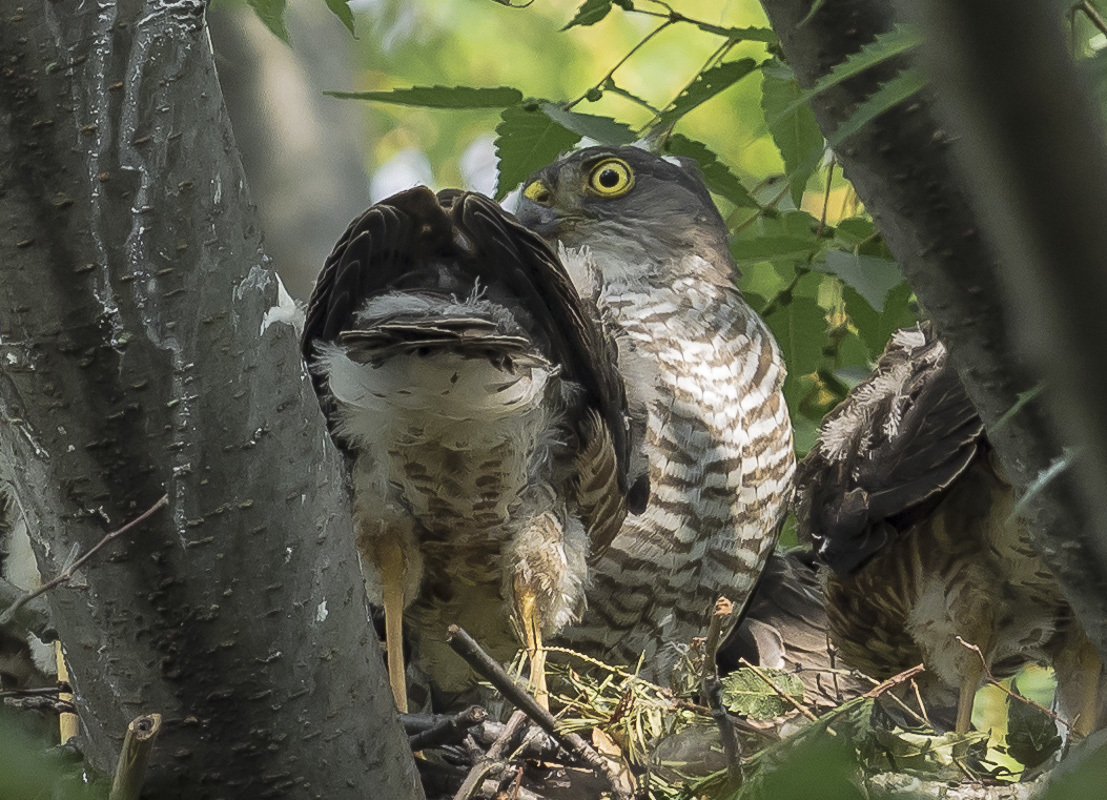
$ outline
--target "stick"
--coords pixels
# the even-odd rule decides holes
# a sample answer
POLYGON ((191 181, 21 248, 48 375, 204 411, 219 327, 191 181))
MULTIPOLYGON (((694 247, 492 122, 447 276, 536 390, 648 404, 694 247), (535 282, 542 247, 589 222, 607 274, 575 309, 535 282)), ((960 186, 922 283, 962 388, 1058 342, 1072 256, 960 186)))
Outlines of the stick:
POLYGON ((803 715, 811 721, 815 721, 819 718, 812 712, 779 687, 772 679, 772 678, 759 668, 743 658, 739 661, 743 666, 749 669, 763 681, 772 688, 775 693, 791 705, 803 715))
POLYGON ((632 797, 619 786, 618 777, 600 755, 579 735, 572 733, 562 733, 557 730, 555 718, 538 703, 536 699, 513 681, 500 664, 490 657, 472 637, 457 625, 451 624, 447 630, 447 643, 483 678, 489 681, 506 698, 543 730, 556 740, 563 748, 584 764, 606 778, 612 787, 614 797, 625 800, 632 797))
POLYGON ((19 597, 0 615, 0 625, 7 624, 28 602, 58 586, 71 580, 75 572, 79 569, 93 556, 106 545, 144 522, 157 511, 168 505, 168 495, 163 495, 158 501, 138 517, 124 525, 120 528, 107 534, 84 554, 58 575, 38 588, 19 597))
MULTIPOLYGON (((25 631, 32 633, 42 641, 48 643, 57 638, 50 619, 48 607, 44 599, 37 599, 33 601, 23 600, 21 605, 12 615, 12 622, 25 631)), ((0 606, 6 609, 19 601, 26 592, 5 579, 0 578, 0 606)))
POLYGON ((22 689, 17 689, 0 691, 0 698, 15 698, 35 696, 42 696, 57 695, 61 692, 71 693, 72 689, 67 683, 63 683, 50 687, 46 687, 22 689))
MULTIPOLYGON (((59 714, 59 725, 60 743, 64 744, 79 735, 79 719, 76 713, 63 713, 59 714)), ((57 670, 57 676, 59 683, 69 686, 69 677, 61 641, 55 641, 54 645, 57 670)), ((74 695, 70 692, 59 692, 58 700, 73 706, 74 695)))
POLYGON ((879 684, 871 690, 862 696, 868 698, 876 698, 898 685, 914 677, 924 671, 924 665, 920 664, 900 673, 879 684))
POLYGON ((454 796, 454 800, 468 800, 483 782, 485 777, 502 757, 503 752, 509 743, 523 726, 527 718, 526 714, 520 710, 516 710, 498 737, 484 756, 474 765, 454 796))
POLYGON ((1071 730, 1072 724, 1055 713, 1030 699, 1016 693, 1005 686, 992 675, 981 650, 978 646, 967 642, 961 637, 957 636, 957 640, 964 646, 977 654, 981 661, 984 678, 986 682, 997 687, 1011 698, 1027 705, 1037 710, 1071 730))
POLYGON ((440 746, 446 744, 453 744, 461 742, 469 732, 469 729, 485 721, 488 716, 487 711, 479 706, 473 705, 458 713, 445 716, 426 729, 409 737, 409 747, 414 751, 440 746))
POLYGON ((138 800, 144 780, 147 764, 162 723, 162 715, 154 713, 137 717, 129 723, 108 800, 138 800))
POLYGON ((713 717, 718 727, 727 763, 728 776, 735 785, 741 785, 742 779, 740 746, 735 727, 721 699, 721 682, 719 678, 716 661, 718 648, 724 623, 730 619, 734 612, 733 603, 725 597, 719 597, 709 620, 708 634, 705 642, 702 675, 704 692, 713 717))
POLYGON ((43 710, 52 712, 60 715, 64 714, 75 715, 76 709, 73 703, 60 700, 56 697, 36 695, 19 698, 15 697, 3 697, 3 705, 24 710, 43 710))

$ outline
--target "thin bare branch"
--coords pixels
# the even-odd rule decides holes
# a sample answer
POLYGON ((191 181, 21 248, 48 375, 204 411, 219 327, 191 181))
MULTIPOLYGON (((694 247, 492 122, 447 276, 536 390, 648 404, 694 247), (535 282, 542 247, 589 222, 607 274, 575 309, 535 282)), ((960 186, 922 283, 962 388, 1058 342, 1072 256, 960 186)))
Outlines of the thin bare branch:
POLYGON ((740 785, 743 779, 741 764, 741 751, 736 729, 722 699, 721 683, 719 678, 716 660, 724 626, 734 614, 734 604, 726 597, 719 597, 710 618, 708 632, 704 648, 704 657, 702 671, 703 690, 713 717, 719 730, 727 765, 728 776, 735 785, 740 785))
POLYGON ((154 714, 137 716, 128 726, 108 800, 137 800, 144 782, 147 765, 162 724, 161 714, 154 714))
POLYGON ((917 675, 925 671, 924 665, 919 664, 900 673, 884 681, 862 696, 868 698, 876 698, 884 694, 893 688, 913 678, 917 675))
POLYGON ((68 582, 79 569, 107 544, 132 530, 146 521, 155 513, 168 505, 168 495, 163 495, 160 499, 138 517, 118 529, 107 534, 84 554, 52 579, 44 583, 40 587, 17 598, 0 616, 0 625, 7 624, 29 602, 62 584, 68 582))
POLYGON ((564 733, 557 730, 555 718, 509 676, 500 664, 493 659, 472 637, 459 626, 450 624, 447 631, 447 642, 479 675, 490 682, 507 699, 523 712, 539 727, 551 736, 567 751, 607 780, 611 786, 614 797, 629 800, 630 795, 621 788, 618 777, 604 759, 579 735, 572 733, 564 733))
POLYGON ((976 653, 981 662, 985 682, 998 688, 1009 697, 1037 710, 1068 729, 1072 729, 1072 724, 1054 712, 1035 702, 1015 692, 994 677, 980 648, 976 645, 965 641, 961 636, 956 636, 960 644, 976 653))

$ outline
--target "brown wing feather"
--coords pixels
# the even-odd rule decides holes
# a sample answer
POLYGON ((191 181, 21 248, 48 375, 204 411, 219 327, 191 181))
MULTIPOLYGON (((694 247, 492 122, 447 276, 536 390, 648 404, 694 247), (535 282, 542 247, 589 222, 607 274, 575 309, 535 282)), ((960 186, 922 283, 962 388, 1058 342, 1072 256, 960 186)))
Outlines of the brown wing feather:
MULTIPOLYGON (((467 328, 415 328, 402 321, 367 332, 357 332, 353 315, 368 297, 400 289, 422 290, 434 286, 443 294, 491 288, 514 296, 533 322, 532 329, 566 377, 583 387, 583 405, 603 419, 607 445, 612 448, 618 481, 614 487, 622 500, 632 488, 628 477, 631 454, 626 393, 619 369, 617 348, 605 334, 595 314, 577 292, 566 270, 549 246, 491 200, 480 195, 450 190, 436 197, 428 188, 418 187, 396 195, 370 208, 350 225, 326 263, 310 300, 302 343, 305 359, 313 359, 316 342, 343 339, 343 344, 363 344, 377 356, 381 347, 409 348, 428 343, 422 337, 432 336, 434 343, 460 348, 478 348, 489 343, 489 334, 467 328), (444 285, 440 264, 449 261, 463 278, 457 285, 444 285)), ((577 423, 582 448, 589 448, 595 434, 585 413, 577 423)), ((313 375, 322 403, 328 403, 322 377, 313 375)), ((502 336, 493 343, 509 349, 513 342, 502 336)), ((626 502, 615 503, 625 516, 626 502)), ((639 511, 645 502, 633 502, 639 511)))
POLYGON ((802 538, 814 543, 821 558, 837 573, 851 573, 909 527, 972 462, 986 446, 983 427, 942 345, 929 329, 898 333, 882 356, 872 376, 853 389, 850 394, 824 421, 819 441, 797 469, 799 531, 802 538))

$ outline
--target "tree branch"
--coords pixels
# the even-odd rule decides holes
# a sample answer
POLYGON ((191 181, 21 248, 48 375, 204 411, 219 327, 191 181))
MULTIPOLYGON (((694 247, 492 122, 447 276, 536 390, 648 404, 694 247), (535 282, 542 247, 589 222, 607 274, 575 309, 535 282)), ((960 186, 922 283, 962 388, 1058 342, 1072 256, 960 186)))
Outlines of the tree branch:
MULTIPOLYGON (((0 396, 0 469, 25 515, 41 574, 54 574, 74 546, 84 553, 103 538, 102 518, 129 519, 165 494, 169 504, 128 547, 82 572, 83 591, 44 594, 65 649, 80 715, 82 751, 94 769, 110 774, 135 707, 158 709, 165 719, 143 791, 164 800, 244 797, 381 795, 406 800, 419 796, 418 777, 391 700, 368 615, 354 547, 345 477, 299 355, 294 308, 269 266, 222 100, 199 0, 127 0, 91 5, 75 0, 52 0, 4 16, 0 34, 5 70, 0 89, 0 396)), ((335 220, 336 238, 347 220, 335 220)))
MULTIPOLYGON (((1042 402, 1029 401, 998 430, 994 426, 1019 399, 1042 380, 1016 346, 1019 330, 1033 330, 1056 356, 1060 346, 1034 304, 1006 302, 995 251, 982 234, 985 224, 968 201, 968 186, 953 158, 951 141, 935 116, 928 94, 890 109, 844 143, 835 155, 876 221, 898 263, 947 345, 969 394, 990 431, 990 439, 1011 482, 1022 492, 1063 452, 1042 402)), ((1093 524, 1092 505, 1070 470, 1049 483, 1031 499, 1026 510, 1036 547, 1055 573, 1089 635, 1102 655, 1107 655, 1107 592, 1102 589, 1107 570, 1093 524)), ((807 87, 896 22, 890 0, 844 0, 822 4, 807 22, 812 0, 761 0, 801 85, 807 87)), ((824 134, 831 135, 858 105, 903 65, 888 62, 819 93, 811 103, 824 134)), ((989 18, 988 38, 1002 40, 993 23, 1009 16, 1011 8, 989 18)), ((1026 113, 1039 113, 1033 103, 1019 96, 1026 113)), ((1090 470, 1081 472, 1086 479, 1097 476, 1094 459, 1090 470)), ((1083 399, 1090 403, 1103 394, 1086 394, 1083 399)), ((1107 502, 1102 490, 1098 502, 1107 502)))
POLYGON ((17 598, 0 616, 0 625, 4 625, 11 621, 22 608, 29 602, 62 584, 71 580, 74 574, 100 550, 110 542, 139 526, 155 513, 168 505, 168 497, 164 494, 157 502, 138 517, 114 531, 108 533, 82 556, 77 559, 54 578, 44 583, 40 587, 17 598))

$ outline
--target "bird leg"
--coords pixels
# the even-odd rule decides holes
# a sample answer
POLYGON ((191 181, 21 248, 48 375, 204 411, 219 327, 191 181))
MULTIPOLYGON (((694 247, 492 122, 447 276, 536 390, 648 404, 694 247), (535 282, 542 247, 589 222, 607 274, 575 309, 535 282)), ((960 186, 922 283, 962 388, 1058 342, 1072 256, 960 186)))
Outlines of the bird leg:
POLYGON ((408 711, 406 688, 406 673, 403 654, 402 624, 404 604, 404 558, 398 537, 383 534, 375 543, 376 559, 380 569, 382 596, 385 618, 385 639, 389 679, 397 708, 402 714, 408 711))
POLYGON ((530 667, 530 689, 541 706, 549 711, 549 695, 545 672, 546 653, 543 648, 541 620, 539 618, 537 596, 533 588, 517 574, 513 582, 515 609, 523 630, 524 641, 528 652, 530 667))
POLYGON ((1087 736, 1102 726, 1105 720, 1101 719, 1101 711, 1103 684, 1103 665, 1094 647, 1080 629, 1066 637, 1060 653, 1053 658, 1053 665, 1057 679, 1057 700, 1060 712, 1071 721, 1073 733, 1079 736, 1087 736))
POLYGON ((977 658, 967 664, 960 688, 955 728, 956 733, 963 734, 971 731, 972 721, 972 714, 975 696, 980 686, 980 682, 983 675, 983 666, 977 658))

